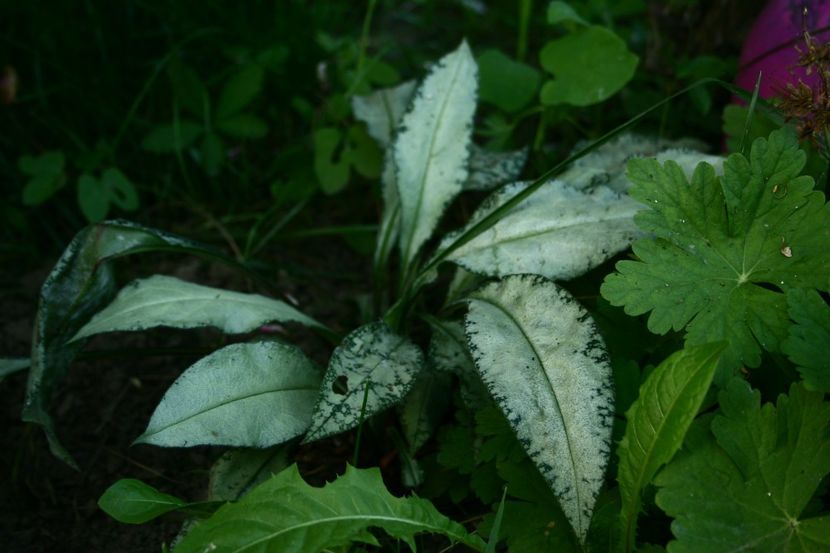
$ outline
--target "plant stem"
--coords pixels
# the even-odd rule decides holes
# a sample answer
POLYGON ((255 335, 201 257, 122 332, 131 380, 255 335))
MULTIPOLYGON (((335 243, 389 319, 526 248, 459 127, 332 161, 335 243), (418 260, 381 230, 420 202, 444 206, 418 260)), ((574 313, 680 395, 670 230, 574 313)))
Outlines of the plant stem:
POLYGON ((516 50, 516 59, 521 62, 522 62, 526 59, 528 47, 528 33, 530 17, 533 7, 533 0, 520 0, 519 7, 519 25, 516 50))
POLYGON ((360 78, 364 63, 365 63, 366 51, 368 45, 369 35, 373 13, 377 3, 377 0, 370 0, 364 18, 360 42, 356 72, 357 78, 360 78))

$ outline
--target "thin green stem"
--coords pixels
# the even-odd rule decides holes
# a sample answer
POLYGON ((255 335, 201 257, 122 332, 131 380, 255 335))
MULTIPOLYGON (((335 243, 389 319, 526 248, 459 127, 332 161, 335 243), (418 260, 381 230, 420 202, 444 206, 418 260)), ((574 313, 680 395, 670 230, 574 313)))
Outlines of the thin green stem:
POLYGON ((361 35, 358 58, 356 72, 356 80, 361 75, 366 55, 373 14, 378 0, 369 0, 367 10, 364 17, 361 35))
POLYGON ((521 62, 525 60, 527 56, 530 17, 533 9, 533 0, 520 0, 519 5, 519 24, 516 51, 516 59, 521 62))

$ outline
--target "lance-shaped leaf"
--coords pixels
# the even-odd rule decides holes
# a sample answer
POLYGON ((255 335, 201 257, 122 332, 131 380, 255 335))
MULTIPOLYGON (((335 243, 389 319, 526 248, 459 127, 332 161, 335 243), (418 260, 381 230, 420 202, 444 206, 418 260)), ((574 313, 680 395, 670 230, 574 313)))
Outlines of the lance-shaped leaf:
POLYGON ((428 500, 415 497, 396 498, 387 491, 378 468, 363 470, 347 467, 345 474, 322 488, 316 488, 304 483, 295 464, 256 488, 238 502, 225 505, 209 519, 201 523, 188 533, 175 549, 175 553, 202 553, 207 549, 214 553, 225 553, 247 551, 278 551, 282 553, 299 553, 337 550, 354 542, 378 545, 378 540, 368 529, 380 528, 393 538, 401 539, 415 552, 414 535, 424 532, 443 534, 453 542, 466 545, 477 551, 484 551, 484 542, 477 536, 471 535, 460 525, 440 514, 428 500))
POLYGON ((535 275, 513 275, 485 286, 469 296, 470 307, 466 320, 467 337, 478 370, 484 382, 509 421, 519 440, 554 492, 577 537, 584 542, 610 453, 611 427, 614 411, 610 365, 599 332, 587 312, 565 291, 552 282, 535 275))
POLYGON ((169 512, 180 511, 196 517, 206 517, 213 513, 222 503, 213 501, 190 503, 171 495, 164 493, 137 479, 121 479, 107 489, 98 501, 99 507, 117 521, 130 524, 142 524, 169 512))
MULTIPOLYGON (((581 191, 555 180, 547 183, 511 210, 494 225, 454 251, 446 258, 471 271, 492 276, 526 273, 538 274, 554 279, 568 279, 581 275, 626 248, 640 234, 633 220, 633 215, 642 208, 637 202, 606 187, 597 187, 588 191, 581 191)), ((442 249, 449 246, 462 234, 526 187, 529 183, 514 183, 503 188, 486 200, 473 216, 467 227, 447 236, 442 243, 442 249)))
POLYGON ((408 264, 432 233, 447 204, 460 192, 468 174, 467 165, 476 100, 476 65, 467 43, 463 42, 460 47, 440 60, 419 88, 413 101, 411 110, 404 116, 401 129, 394 146, 394 160, 396 171, 396 181, 401 203, 401 227, 400 244, 403 263, 408 264))
POLYGON ((306 441, 316 440, 354 428, 360 423, 361 415, 368 417, 400 402, 409 391, 424 364, 423 354, 418 347, 407 339, 396 334, 384 322, 375 322, 363 326, 350 333, 334 351, 322 383, 306 441))
POLYGON ((789 328, 789 335, 782 345, 782 350, 798 368, 808 389, 830 393, 830 356, 828 356, 828 345, 830 345, 830 308, 815 290, 794 289, 787 292, 790 318, 796 322, 789 328))
POLYGON ((761 405, 760 392, 753 390, 745 381, 735 378, 720 395, 721 413, 711 421, 711 433, 705 424, 693 423, 681 451, 657 476, 655 483, 660 488, 656 497, 657 505, 673 518, 672 529, 677 541, 671 542, 668 549, 673 553, 756 551, 760 553, 810 553, 830 550, 830 513, 821 509, 821 502, 810 502, 830 470, 830 403, 825 401, 822 393, 806 391, 801 385, 792 385, 788 396, 780 395, 776 405, 761 405))
POLYGON ((473 144, 471 150, 469 165, 469 175, 464 185, 464 190, 471 190, 488 191, 506 183, 517 180, 528 157, 529 149, 525 148, 520 150, 504 152, 491 152, 473 144))
POLYGON ((211 326, 231 334, 250 332, 269 322, 297 322, 317 327, 321 325, 284 302, 255 294, 246 294, 193 284, 170 276, 156 275, 149 278, 134 281, 119 292, 114 301, 92 318, 78 333, 73 340, 104 332, 142 330, 159 326, 178 328, 193 328, 211 326))
POLYGON ((726 346, 725 342, 687 348, 672 355, 655 368, 640 388, 639 398, 634 402, 627 414, 628 421, 623 439, 618 446, 619 461, 618 478, 622 500, 622 529, 627 551, 631 551, 634 545, 637 517, 640 507, 640 496, 643 489, 649 484, 659 468, 670 460, 681 446, 686 432, 697 414, 710 386, 720 354, 726 346))
POLYGON ((362 96, 353 96, 352 101, 352 107, 355 118, 365 123, 369 134, 373 138, 384 148, 390 145, 395 130, 406 111, 415 90, 416 81, 408 81, 393 87, 380 89, 368 95, 362 96))
POLYGON ((153 414, 146 430, 135 442, 168 447, 179 447, 199 445, 222 445, 263 448, 284 442, 301 434, 307 429, 311 416, 311 407, 318 392, 321 377, 312 362, 296 347, 274 342, 232 344, 202 359, 186 370, 167 391, 153 414))
POLYGON ((33 338, 32 359, 22 417, 24 421, 37 423, 42 426, 48 438, 51 452, 76 468, 71 456, 59 442, 47 406, 56 385, 63 378, 76 354, 84 346, 82 341, 66 344, 93 314, 110 301, 115 293, 115 285, 110 260, 130 254, 154 251, 164 251, 195 254, 238 266, 233 260, 215 251, 188 240, 153 229, 147 228, 124 221, 110 221, 91 226, 79 232, 64 252, 44 283, 41 292, 33 338))

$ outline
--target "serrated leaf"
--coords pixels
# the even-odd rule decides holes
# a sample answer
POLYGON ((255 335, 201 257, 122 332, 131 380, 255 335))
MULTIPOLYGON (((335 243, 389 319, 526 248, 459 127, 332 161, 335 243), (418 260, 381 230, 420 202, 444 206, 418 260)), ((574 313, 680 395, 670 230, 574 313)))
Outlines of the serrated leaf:
POLYGON ((640 494, 652 480, 658 469, 670 460, 681 447, 686 432, 700 409, 712 380, 719 357, 726 344, 719 343, 687 348, 675 353, 665 360, 650 374, 641 387, 639 396, 627 413, 627 422, 625 434, 618 448, 619 461, 618 480, 622 503, 621 517, 624 543, 627 551, 633 550, 637 518, 641 505, 640 494))
POLYGON ((654 160, 634 159, 629 164, 629 177, 634 183, 630 195, 651 208, 638 213, 635 219, 640 228, 656 237, 635 242, 633 249, 639 261, 620 261, 616 267, 618 272, 608 276, 602 286, 601 294, 614 305, 622 305, 630 316, 649 312, 648 328, 658 334, 685 328, 687 343, 693 345, 723 340, 730 342, 715 380, 722 384, 733 370, 742 364, 752 368, 760 365, 761 349, 778 352, 789 327, 785 296, 775 290, 796 287, 827 287, 826 276, 830 271, 830 258, 825 254, 830 238, 830 210, 820 192, 814 192, 811 177, 797 177, 805 160, 793 136, 783 131, 771 134, 769 140, 757 139, 749 159, 735 153, 725 162, 722 186, 709 164, 698 165, 690 185, 679 166, 669 161, 662 165, 654 160))
POLYGON ((394 162, 396 170, 396 184, 401 204, 401 223, 400 244, 403 264, 408 264, 432 233, 447 205, 460 192, 467 177, 467 164, 476 100, 476 65, 466 41, 460 47, 440 60, 418 89, 410 110, 403 118, 402 126, 394 145, 394 162))
POLYGON ((352 96, 352 108, 355 118, 365 123, 369 135, 385 148, 390 145, 394 132, 406 111, 415 90, 416 81, 408 81, 394 87, 381 89, 365 96, 352 96))
POLYGON ((216 119, 221 120, 242 110, 262 91, 264 72, 260 66, 252 64, 243 68, 229 80, 221 92, 216 109, 216 119))
POLYGON ((363 326, 350 333, 334 351, 320 389, 320 393, 309 430, 305 440, 313 441, 354 428, 359 424, 365 395, 366 400, 364 417, 368 417, 400 402, 410 390, 424 363, 423 355, 418 347, 407 339, 394 333, 385 323, 375 322, 363 326))
POLYGON ((415 497, 396 498, 386 490, 378 469, 359 470, 348 466, 345 474, 322 488, 311 487, 302 480, 295 465, 262 484, 238 502, 224 506, 211 517, 194 528, 175 549, 175 553, 202 553, 207 546, 214 553, 235 552, 253 548, 284 553, 301 553, 330 550, 356 542, 377 544, 376 538, 369 532, 369 528, 381 528, 393 538, 401 539, 414 551, 414 535, 421 532, 439 533, 456 542, 464 544, 479 552, 484 550, 484 543, 479 537, 469 534, 463 527, 440 514, 429 501, 415 497))
POLYGON ((469 165, 469 175, 464 185, 463 190, 490 190, 517 179, 523 168, 529 152, 528 148, 509 152, 491 152, 473 144, 471 150, 469 165))
POLYGON ((254 115, 245 113, 240 113, 231 115, 220 120, 216 124, 217 128, 230 136, 241 139, 255 139, 264 137, 268 132, 268 126, 262 119, 254 115))
POLYGON ((491 49, 481 53, 477 59, 480 75, 480 97, 482 102, 487 102, 507 112, 515 112, 526 106, 534 97, 538 89, 541 79, 540 71, 526 64, 513 59, 496 49, 491 49))
POLYGON ((286 445, 263 449, 234 449, 226 452, 211 466, 208 493, 209 499, 223 501, 235 501, 241 498, 257 485, 265 481, 289 466, 289 450, 286 445))
POLYGON ((317 396, 321 377, 312 362, 295 347, 274 342, 238 343, 227 346, 200 360, 189 368, 171 385, 154 412, 146 430, 135 442, 168 447, 181 447, 199 445, 222 445, 263 448, 282 443, 303 433, 309 426, 313 402, 317 396))
POLYGON ((71 465, 76 466, 70 455, 59 442, 47 405, 56 386, 64 376, 76 354, 83 346, 83 342, 67 343, 89 319, 96 312, 113 298, 115 290, 111 261, 116 258, 140 252, 161 251, 196 254, 237 266, 233 260, 200 244, 169 234, 123 221, 111 221, 88 227, 78 233, 62 255, 42 286, 34 331, 31 365, 22 416, 23 420, 41 425, 48 438, 51 452, 71 465))
POLYGON ((159 126, 154 129, 143 139, 141 144, 143 149, 156 153, 172 153, 186 148, 195 142, 195 140, 205 131, 201 125, 184 120, 180 120, 178 125, 172 124, 159 126))
POLYGON ((790 326, 788 338, 782 343, 782 350, 797 367, 803 378, 805 387, 811 390, 830 393, 830 358, 827 353, 830 342, 830 308, 816 291, 803 289, 788 290, 787 297, 790 318, 796 323, 790 326))
POLYGON ((614 412, 610 366, 599 334, 589 315, 569 294, 552 282, 534 275, 514 275, 487 285, 469 296, 470 307, 466 319, 466 333, 477 369, 496 402, 505 414, 520 442, 553 491, 579 540, 584 543, 596 497, 601 486, 610 451, 611 424, 614 412))
MULTIPOLYGON (((597 187, 589 191, 576 190, 562 182, 554 180, 547 183, 511 210, 494 225, 451 253, 446 259, 458 264, 471 271, 491 276, 525 273, 539 274, 554 279, 569 279, 580 275, 597 266, 615 254, 627 248, 639 233, 633 220, 633 215, 642 208, 636 202, 605 187, 597 187)), ((528 183, 514 183, 503 188, 490 196, 475 213, 466 227, 447 236, 439 249, 447 248, 455 239, 528 186, 528 183)))
POLYGON ((676 539, 668 548, 672 553, 701 552, 713 553, 741 551, 809 553, 830 550, 830 516, 827 512, 805 514, 804 509, 830 468, 830 405, 823 400, 823 394, 808 392, 799 385, 792 385, 789 396, 779 396, 776 407, 770 404, 761 405, 760 394, 740 379, 733 379, 720 395, 721 413, 711 422, 712 433, 702 424, 693 425, 683 449, 657 477, 656 484, 660 487, 656 499, 658 506, 674 518, 672 529, 676 539))
POLYGON ((142 330, 159 326, 178 328, 194 328, 212 326, 230 334, 240 334, 250 332, 269 322, 297 322, 320 329, 322 325, 284 302, 256 294, 247 294, 194 284, 169 276, 155 275, 149 278, 135 280, 121 290, 113 302, 99 312, 74 336, 73 341, 103 332, 142 330))
POLYGON ((107 489, 98 500, 98 506, 110 516, 119 522, 131 524, 142 524, 169 512, 174 511, 186 506, 187 502, 168 494, 163 493, 139 480, 133 479, 121 479, 107 489))

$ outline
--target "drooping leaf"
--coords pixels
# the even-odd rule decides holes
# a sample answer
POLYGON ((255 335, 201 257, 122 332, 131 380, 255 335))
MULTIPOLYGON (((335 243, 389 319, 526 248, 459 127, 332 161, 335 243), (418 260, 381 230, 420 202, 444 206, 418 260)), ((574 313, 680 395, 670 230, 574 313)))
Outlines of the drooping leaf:
POLYGON ((236 266, 233 260, 209 248, 179 237, 124 221, 111 221, 88 227, 77 234, 46 279, 41 290, 33 338, 32 362, 22 416, 23 420, 41 425, 47 435, 52 453, 71 465, 76 466, 70 455, 59 442, 47 407, 55 387, 65 375, 73 358, 83 346, 83 341, 66 344, 89 319, 96 312, 110 301, 115 293, 115 284, 112 272, 111 259, 140 252, 161 251, 194 254, 221 261, 236 266))
POLYGON ((447 205, 461 189, 467 177, 467 163, 476 99, 476 65, 466 41, 460 47, 440 60, 418 89, 410 110, 403 118, 402 126, 394 145, 394 161, 401 208, 401 226, 400 243, 403 264, 408 264, 432 233, 447 205))
POLYGON ((142 141, 142 148, 148 151, 156 153, 172 153, 188 147, 196 141, 196 139, 205 131, 201 125, 186 120, 182 120, 175 124, 165 125, 157 127, 150 132, 142 141))
POLYGON ((540 71, 526 64, 512 59, 497 49, 491 49, 480 54, 476 61, 480 71, 480 97, 482 102, 487 102, 507 112, 515 112, 526 106, 534 97, 538 89, 541 79, 540 71))
POLYGON ((322 327, 319 323, 284 302, 256 294, 247 294, 198 285, 163 275, 155 275, 145 279, 138 279, 122 289, 112 303, 98 313, 74 336, 73 341, 103 332, 122 331, 136 331, 161 326, 177 328, 194 328, 212 326, 230 334, 250 333, 268 322, 297 322, 313 327, 322 327))
POLYGON ((264 71, 259 65, 251 64, 244 67, 230 79, 221 92, 216 109, 216 119, 221 120, 239 112, 247 106, 261 92, 263 85, 264 71))
POLYGON ((311 441, 349 430, 359 424, 365 395, 366 399, 364 417, 368 417, 400 402, 410 390, 424 364, 423 355, 418 347, 406 338, 395 334, 384 322, 375 322, 363 326, 349 334, 334 351, 320 389, 319 399, 314 409, 311 426, 305 439, 311 441))
POLYGON ((6 377, 12 374, 29 369, 31 362, 29 358, 0 358, 0 383, 6 377))
POLYGON ((320 375, 310 360, 296 347, 275 342, 238 343, 225 347, 198 361, 184 372, 167 391, 153 414, 146 430, 135 442, 167 447, 179 447, 201 445, 221 445, 264 448, 282 443, 305 432, 310 422, 312 407, 320 386, 320 375))
POLYGON ((277 551, 284 553, 301 553, 331 550, 356 542, 377 545, 377 539, 369 532, 369 528, 381 528, 393 538, 401 539, 415 552, 414 534, 424 532, 443 534, 452 541, 464 544, 479 552, 484 550, 484 542, 477 536, 469 534, 463 527, 440 514, 429 501, 415 497, 396 498, 386 490, 378 469, 359 470, 348 466, 345 474, 322 488, 311 487, 302 480, 296 466, 292 466, 259 486, 239 501, 222 507, 209 519, 196 526, 176 547, 175 553, 202 553, 208 545, 213 553, 222 553, 246 550, 277 551))
MULTIPOLYGON (((554 279, 568 279, 581 275, 629 246, 639 233, 632 218, 641 207, 637 202, 606 187, 598 187, 586 192, 574 189, 562 182, 554 180, 549 182, 511 210, 493 226, 451 253, 446 259, 456 263, 471 271, 492 276, 525 273, 539 274, 554 279)), ((477 210, 466 227, 447 236, 442 243, 441 248, 448 247, 456 238, 526 187, 529 183, 515 183, 498 190, 477 210)))
POLYGON ((229 450, 216 461, 211 468, 208 495, 209 499, 221 501, 235 501, 241 498, 257 485, 265 481, 289 466, 289 450, 287 446, 283 445, 264 449, 253 449, 249 448, 229 450))
POLYGON ((652 480, 659 468, 669 461, 680 448, 687 430, 698 413, 711 383, 720 354, 726 345, 722 343, 687 348, 675 353, 660 364, 648 377, 641 387, 639 397, 633 404, 627 414, 627 423, 624 437, 618 448, 619 461, 618 478, 622 504, 621 515, 625 548, 629 551, 633 549, 641 493, 652 480))
POLYGON ((466 333, 477 368, 495 401, 506 415, 520 442, 552 489, 580 542, 585 541, 595 500, 602 482, 610 451, 611 426, 614 410, 610 366, 599 334, 588 314, 569 294, 552 282, 534 275, 513 275, 485 286, 469 296, 470 308, 466 320, 466 333))
POLYGON ((390 145, 396 129, 406 111, 415 90, 416 81, 408 81, 394 87, 381 89, 365 96, 353 96, 352 101, 352 107, 355 118, 365 123, 369 134, 373 138, 384 148, 390 145))
POLYGON ((656 498, 658 506, 675 519, 672 528, 676 540, 667 548, 673 553, 746 551, 806 553, 830 550, 830 513, 804 512, 808 502, 830 470, 830 404, 824 401, 821 393, 809 392, 799 385, 793 385, 788 396, 779 396, 776 407, 770 404, 761 405, 760 394, 740 379, 733 379, 720 395, 721 414, 712 421, 710 433, 704 424, 693 424, 683 449, 655 480, 660 489, 656 498))
POLYGON ((565 104, 585 106, 601 102, 619 91, 632 77, 639 60, 637 56, 629 51, 624 41, 611 31, 601 26, 590 26, 576 30, 562 38, 547 43, 540 52, 540 61, 543 68, 555 77, 543 85, 540 94, 541 102, 546 105, 565 104))
POLYGON ((527 159, 529 150, 525 148, 509 152, 492 152, 482 149, 473 143, 469 163, 469 175, 464 185, 463 190, 491 190, 499 186, 515 180, 518 178, 527 159))
POLYGON ((828 356, 828 345, 830 345, 830 308, 815 290, 793 289, 788 291, 787 296, 790 318, 796 323, 790 326, 788 338, 782 343, 782 350, 798 368, 807 389, 830 393, 830 356, 828 356))
POLYGON ((117 521, 130 524, 142 524, 169 512, 174 511, 186 506, 187 502, 169 494, 163 493, 151 486, 139 480, 133 479, 121 479, 107 489, 98 501, 99 507, 117 521))
POLYGON ((614 305, 624 306, 627 314, 637 315, 649 312, 648 328, 658 334, 685 328, 688 345, 725 340, 729 342, 715 380, 721 385, 740 364, 755 368, 760 362, 761 349, 778 352, 789 327, 785 295, 774 290, 796 287, 827 287, 826 276, 830 271, 830 257, 825 254, 830 238, 830 207, 824 203, 824 195, 814 191, 812 178, 798 176, 805 159, 793 136, 783 131, 771 134, 769 140, 756 139, 749 159, 733 153, 724 165, 725 174, 721 184, 709 164, 698 165, 690 184, 679 166, 669 161, 662 166, 656 160, 634 159, 629 164, 629 177, 634 183, 630 195, 651 208, 640 212, 634 219, 643 230, 656 236, 636 242, 632 248, 640 261, 620 261, 616 267, 618 272, 608 276, 601 288, 602 295, 614 305))

